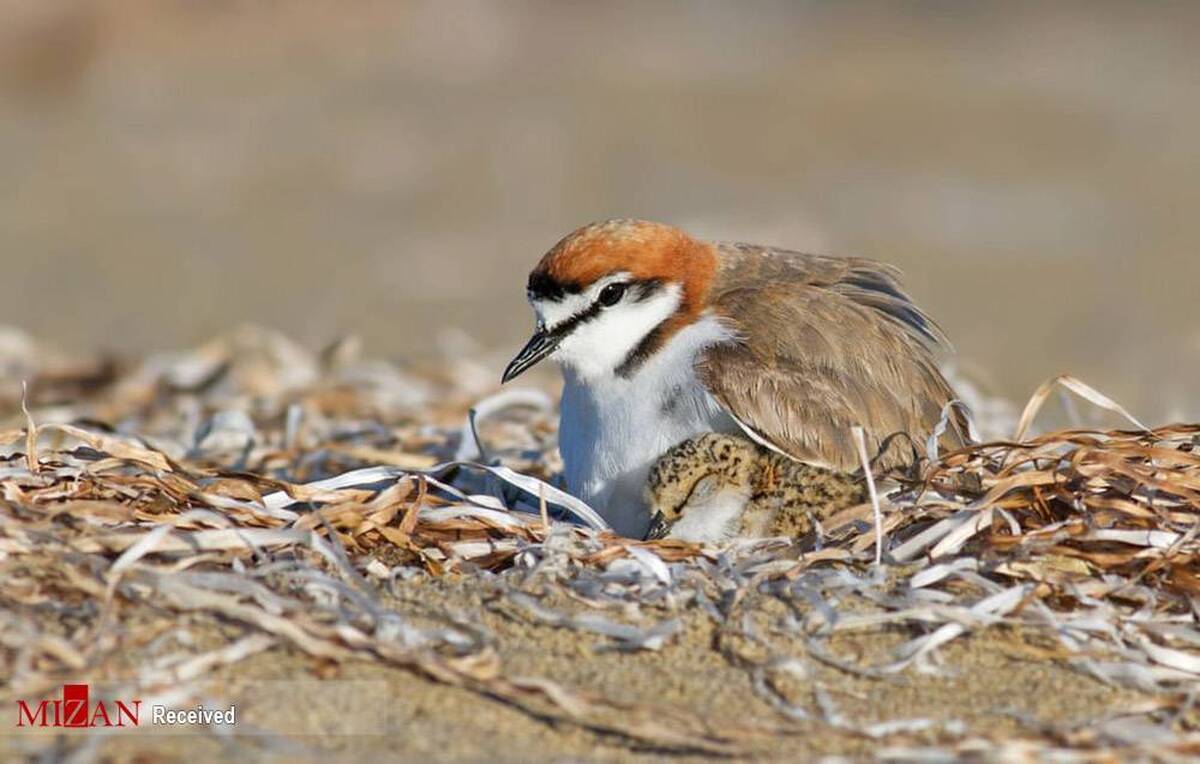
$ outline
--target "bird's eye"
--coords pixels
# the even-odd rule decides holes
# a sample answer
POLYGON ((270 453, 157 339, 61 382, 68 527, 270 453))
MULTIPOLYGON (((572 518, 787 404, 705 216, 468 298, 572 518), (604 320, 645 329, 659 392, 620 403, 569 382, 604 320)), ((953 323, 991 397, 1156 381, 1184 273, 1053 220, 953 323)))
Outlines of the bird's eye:
POLYGON ((625 283, 613 283, 604 287, 599 296, 599 302, 606 307, 610 307, 618 303, 623 297, 627 288, 625 283))

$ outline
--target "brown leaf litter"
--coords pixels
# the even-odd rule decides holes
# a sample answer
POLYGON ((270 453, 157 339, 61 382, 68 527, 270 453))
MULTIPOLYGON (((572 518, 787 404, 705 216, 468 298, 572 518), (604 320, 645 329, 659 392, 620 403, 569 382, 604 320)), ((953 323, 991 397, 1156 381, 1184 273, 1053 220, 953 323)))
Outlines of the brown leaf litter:
MULTIPOLYGON (((673 541, 644 542, 618 538, 550 481, 558 471, 550 397, 539 391, 491 394, 491 369, 462 361, 417 369, 359 359, 346 343, 314 355, 271 332, 246 328, 189 352, 129 361, 56 362, 43 379, 34 358, 18 365, 30 383, 4 379, 0 428, 0 699, 6 704, 72 679, 110 677, 138 618, 151 620, 141 633, 172 633, 172 621, 201 624, 216 641, 125 668, 119 679, 144 693, 168 693, 288 650, 319 662, 328 676, 366 665, 388 666, 505 705, 534 719, 576 728, 642 750, 697 755, 780 754, 782 742, 820 730, 858 740, 883 759, 992 754, 1011 759, 1050 755, 1094 759, 1117 755, 1183 757, 1200 747, 1191 700, 1200 684, 1200 424, 1114 431, 1069 430, 1025 437, 1049 388, 1035 396, 1014 437, 940 455, 881 485, 878 500, 843 511, 803 544, 779 538, 709 550, 673 541), (837 696, 848 686, 896 687, 946 672, 945 656, 962 650, 969 634, 1021 657, 1145 699, 1118 724, 1103 714, 1066 725, 1023 720, 1003 736, 907 707, 872 722, 846 710, 860 701, 837 696), (605 678, 574 676, 588 661, 540 674, 510 669, 532 660, 496 633, 515 628, 588 640, 605 665, 686 658, 690 635, 708 632, 722 670, 738 674, 762 711, 752 716, 704 713, 702 703, 629 696, 605 678), (477 615, 457 616, 425 596, 443 582, 457 582, 450 602, 472 602, 477 615)), ((1119 414, 1124 410, 1077 380, 1062 378, 1065 388, 1119 414)))

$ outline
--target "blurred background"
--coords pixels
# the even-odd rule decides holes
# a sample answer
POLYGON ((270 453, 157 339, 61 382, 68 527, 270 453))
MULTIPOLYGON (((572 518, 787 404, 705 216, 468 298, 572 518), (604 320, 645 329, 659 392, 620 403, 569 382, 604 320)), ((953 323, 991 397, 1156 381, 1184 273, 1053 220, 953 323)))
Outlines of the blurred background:
POLYGON ((486 2, 336 2, 196 0, 0 0, 0 261, 3 277, 0 323, 75 352, 141 353, 182 346, 245 322, 274 326, 313 347, 354 332, 374 355, 414 359, 444 351, 447 327, 460 329, 484 350, 515 351, 532 323, 522 297, 526 270, 559 236, 592 219, 631 215, 675 223, 698 235, 877 258, 903 266, 911 289, 954 339, 962 365, 998 393, 1023 401, 1042 379, 1070 370, 1150 420, 1200 416, 1200 3, 486 2))

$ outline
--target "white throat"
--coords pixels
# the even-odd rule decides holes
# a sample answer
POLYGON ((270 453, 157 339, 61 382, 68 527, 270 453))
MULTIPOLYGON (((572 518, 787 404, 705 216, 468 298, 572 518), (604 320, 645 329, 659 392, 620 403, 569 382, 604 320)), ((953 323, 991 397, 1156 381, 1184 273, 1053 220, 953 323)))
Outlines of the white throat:
POLYGON ((607 334, 586 334, 562 356, 564 387, 560 427, 560 445, 569 489, 593 506, 620 534, 641 539, 649 527, 650 519, 644 491, 649 468, 666 450, 682 441, 705 432, 740 433, 740 428, 699 382, 693 370, 697 354, 707 347, 732 340, 732 332, 714 316, 705 316, 678 332, 656 349, 626 378, 614 371, 648 331, 675 311, 679 297, 677 291, 667 300, 652 300, 636 326, 624 319, 608 324, 607 334))

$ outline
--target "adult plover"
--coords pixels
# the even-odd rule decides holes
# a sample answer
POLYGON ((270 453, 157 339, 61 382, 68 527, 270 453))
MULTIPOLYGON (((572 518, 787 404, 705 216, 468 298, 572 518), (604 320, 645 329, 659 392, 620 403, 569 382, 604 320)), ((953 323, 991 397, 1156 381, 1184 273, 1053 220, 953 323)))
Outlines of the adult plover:
MULTIPOLYGON (((528 278, 527 296, 536 314, 536 332, 503 373, 506 382, 548 356, 561 365, 564 383, 559 437, 568 488, 602 513, 618 533, 642 538, 652 521, 642 492, 652 464, 673 445, 705 432, 740 433, 798 462, 847 472, 860 466, 851 428, 862 426, 873 453, 894 432, 923 443, 954 394, 936 366, 935 354, 944 343, 943 334, 901 288, 896 268, 870 260, 807 254, 755 245, 701 241, 672 226, 639 220, 613 220, 587 225, 561 240, 544 256, 528 278)), ((944 438, 944 447, 955 448, 966 439, 966 423, 957 417, 944 438)), ((909 456, 903 449, 890 449, 875 462, 881 470, 899 465, 909 456)))

